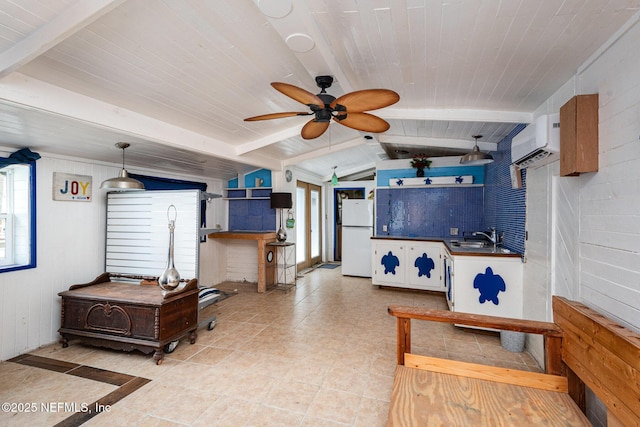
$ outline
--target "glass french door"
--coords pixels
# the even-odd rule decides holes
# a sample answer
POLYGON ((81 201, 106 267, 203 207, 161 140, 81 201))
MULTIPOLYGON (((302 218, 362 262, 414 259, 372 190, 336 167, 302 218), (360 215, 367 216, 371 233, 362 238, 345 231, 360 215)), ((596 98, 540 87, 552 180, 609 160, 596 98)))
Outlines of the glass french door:
POLYGON ((300 181, 298 181, 296 191, 296 220, 297 224, 296 231, 296 253, 299 269, 307 268, 321 262, 322 245, 321 238, 321 187, 300 181))

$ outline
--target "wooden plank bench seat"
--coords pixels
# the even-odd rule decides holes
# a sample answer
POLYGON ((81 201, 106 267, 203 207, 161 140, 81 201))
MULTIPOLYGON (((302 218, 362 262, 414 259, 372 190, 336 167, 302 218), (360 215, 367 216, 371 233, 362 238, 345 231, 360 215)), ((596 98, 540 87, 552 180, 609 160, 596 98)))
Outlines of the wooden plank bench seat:
POLYGON ((579 303, 559 297, 553 297, 554 323, 494 317, 412 307, 389 306, 389 313, 397 318, 397 351, 398 365, 394 381, 387 426, 568 426, 591 426, 585 415, 585 384, 602 400, 608 410, 608 426, 640 426, 640 336, 579 303), (462 325, 540 334, 545 337, 545 373, 536 373, 423 356, 411 354, 411 319, 427 320, 462 325))

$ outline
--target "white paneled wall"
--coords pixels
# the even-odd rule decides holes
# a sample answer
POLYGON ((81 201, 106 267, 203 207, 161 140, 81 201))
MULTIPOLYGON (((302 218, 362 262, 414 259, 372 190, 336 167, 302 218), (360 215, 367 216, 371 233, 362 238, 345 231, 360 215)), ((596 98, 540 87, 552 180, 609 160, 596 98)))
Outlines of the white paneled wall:
MULTIPOLYGON (((640 58, 634 54, 640 44, 640 26, 638 22, 586 65, 536 111, 536 115, 558 112, 560 107, 575 94, 599 93, 599 171, 575 177, 559 177, 559 162, 527 172, 527 230, 530 237, 526 243, 525 285, 525 318, 548 320, 552 319, 551 294, 560 295, 579 300, 636 331, 640 330, 640 82, 637 77, 640 73, 640 58)), ((587 396, 588 417, 594 425, 606 425, 606 408, 588 391, 587 396)), ((528 349, 542 365, 543 344, 541 339, 529 337, 528 349)))
MULTIPOLYGON (((37 162, 37 268, 0 274, 0 359, 4 360, 58 340, 58 329, 60 325, 60 299, 57 294, 73 284, 88 282, 103 272, 105 247, 105 218, 106 206, 105 195, 98 189, 101 182, 118 174, 121 167, 98 165, 78 159, 63 159, 50 157, 41 152, 42 158, 37 162), (53 172, 59 172, 92 176, 94 201, 88 202, 52 201, 53 172)), ((224 275, 217 263, 221 249, 209 240, 200 247, 201 281, 208 284, 219 283, 224 275)), ((208 182, 208 192, 221 193, 223 183, 190 176, 170 176, 157 171, 139 170, 129 170, 136 173, 208 182)), ((208 225, 227 221, 221 199, 215 199, 207 211, 208 225)), ((8 156, 13 151, 1 151, 0 156, 8 156)))
POLYGON ((258 282, 258 250, 257 243, 254 239, 249 241, 245 240, 222 239, 225 245, 226 253, 226 263, 227 273, 226 280, 241 282, 258 282))
POLYGON ((559 163, 557 162, 551 170, 552 176, 552 188, 551 186, 553 224, 552 231, 553 235, 552 246, 553 256, 552 261, 554 266, 553 271, 555 279, 553 293, 573 299, 579 299, 579 287, 580 224, 577 219, 580 211, 580 195, 583 187, 580 183, 585 177, 573 177, 574 179, 559 176, 559 163))
MULTIPOLYGON (((549 194, 551 185, 548 170, 549 166, 544 166, 539 169, 527 169, 526 205, 527 209, 526 220, 526 228, 528 236, 526 243, 526 261, 524 265, 524 278, 523 299, 524 303, 523 312, 524 318, 551 321, 551 314, 548 308, 551 292, 550 284, 551 266, 551 260, 548 255, 551 249, 551 231, 552 217, 551 207, 547 195, 549 194)), ((537 335, 529 335, 527 346, 529 350, 541 364, 544 359, 542 337, 537 335)))
MULTIPOLYGON (((528 262, 525 268, 525 303, 527 317, 537 319, 551 319, 550 293, 580 300, 636 331, 640 331, 640 82, 640 57, 632 53, 640 46, 640 25, 637 23, 583 67, 580 71, 536 111, 536 115, 557 112, 562 105, 575 94, 599 93, 599 171, 575 177, 560 177, 558 163, 527 172, 527 229, 529 233, 526 249, 528 262)), ((535 355, 541 354, 537 342, 532 342, 535 355)))

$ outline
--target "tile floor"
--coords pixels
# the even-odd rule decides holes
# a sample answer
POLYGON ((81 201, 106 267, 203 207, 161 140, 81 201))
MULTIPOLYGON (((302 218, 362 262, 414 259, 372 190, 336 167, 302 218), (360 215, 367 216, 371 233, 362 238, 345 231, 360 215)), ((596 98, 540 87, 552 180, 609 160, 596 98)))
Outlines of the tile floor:
MULTIPOLYGON (((119 426, 381 426, 385 425, 395 366, 395 319, 386 313, 389 304, 411 305, 447 309, 443 295, 372 287, 370 279, 344 277, 338 269, 317 269, 301 275, 295 288, 286 293, 275 289, 259 295, 252 284, 226 283, 217 286, 222 290, 238 290, 237 294, 206 309, 204 315, 217 315, 217 326, 211 331, 201 327, 196 344, 191 345, 185 340, 157 367, 150 356, 135 352, 129 353, 89 347, 74 342, 64 350, 58 342, 11 360, 0 362, 0 394, 2 402, 31 404, 31 413, 0 412, 0 425, 50 426, 54 425, 119 426), (96 402, 111 405, 93 417, 85 417, 83 408, 96 402), (79 370, 94 372, 90 375, 73 374, 79 370), (53 367, 37 367, 53 363, 53 367)), ((538 371, 537 363, 526 353, 514 353, 501 349, 498 336, 464 331, 450 325, 413 321, 412 352, 440 357, 538 371)))

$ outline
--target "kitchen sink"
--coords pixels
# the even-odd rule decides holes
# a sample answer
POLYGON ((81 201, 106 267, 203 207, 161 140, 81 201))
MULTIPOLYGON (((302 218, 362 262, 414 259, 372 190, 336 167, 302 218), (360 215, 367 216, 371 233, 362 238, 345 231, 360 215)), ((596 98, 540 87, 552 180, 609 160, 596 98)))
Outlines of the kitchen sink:
POLYGON ((450 246, 453 250, 465 253, 480 253, 503 254, 510 254, 515 253, 510 250, 505 248, 499 247, 494 248, 493 244, 489 242, 477 241, 472 240, 468 241, 451 240, 449 243, 450 246))
POLYGON ((468 248, 483 248, 488 247, 488 244, 484 242, 480 241, 451 241, 451 245, 455 247, 468 248))

